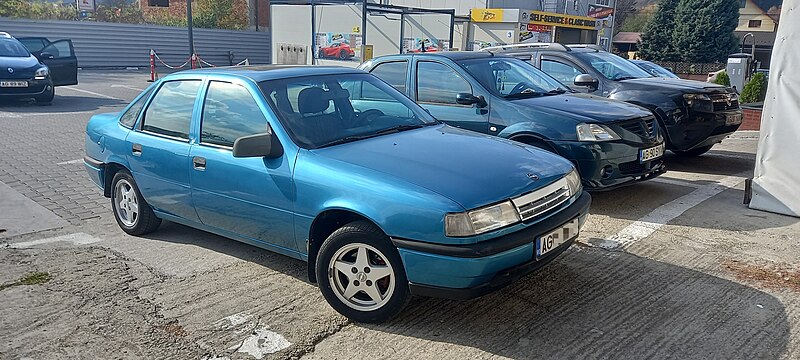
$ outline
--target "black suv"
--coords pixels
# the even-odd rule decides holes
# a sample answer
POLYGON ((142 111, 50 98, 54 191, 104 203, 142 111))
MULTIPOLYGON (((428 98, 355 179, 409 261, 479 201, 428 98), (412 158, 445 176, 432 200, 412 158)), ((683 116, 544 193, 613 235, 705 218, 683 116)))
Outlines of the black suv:
POLYGON ((696 156, 707 152, 715 144, 722 141, 726 136, 736 131, 742 122, 742 114, 737 95, 732 89, 711 83, 653 76, 629 61, 593 45, 564 45, 556 43, 537 43, 500 46, 483 49, 490 52, 513 56, 527 61, 563 83, 574 84, 573 90, 590 93, 628 102, 647 108, 654 112, 660 125, 665 131, 667 148, 680 156, 696 156))

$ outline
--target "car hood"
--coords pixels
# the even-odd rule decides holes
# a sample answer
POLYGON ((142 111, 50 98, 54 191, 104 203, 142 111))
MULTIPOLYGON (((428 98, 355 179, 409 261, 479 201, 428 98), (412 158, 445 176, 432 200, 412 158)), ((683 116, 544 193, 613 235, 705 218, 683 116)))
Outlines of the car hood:
POLYGON ((602 123, 644 117, 652 114, 649 110, 629 103, 613 100, 607 98, 585 94, 570 93, 570 94, 555 95, 509 101, 513 104, 534 108, 541 112, 561 115, 563 117, 573 118, 577 122, 591 122, 602 123))
POLYGON ((626 90, 637 88, 653 90, 664 89, 662 90, 680 91, 686 93, 711 92, 728 92, 727 88, 721 85, 711 83, 692 80, 669 78, 659 78, 651 77, 649 78, 644 78, 621 80, 620 82, 626 90))
POLYGON ((444 196, 468 210, 518 196, 546 185, 560 178, 572 169, 572 164, 557 155, 522 144, 500 138, 463 130, 444 125, 436 125, 324 148, 312 150, 315 155, 346 163, 394 177, 444 196), (536 175, 539 180, 531 180, 527 174, 536 175))
POLYGON ((0 78, 9 79, 26 79, 32 77, 34 73, 41 65, 36 57, 32 56, 26 57, 0 57, 0 78), (8 71, 9 68, 14 69, 13 74, 8 71))

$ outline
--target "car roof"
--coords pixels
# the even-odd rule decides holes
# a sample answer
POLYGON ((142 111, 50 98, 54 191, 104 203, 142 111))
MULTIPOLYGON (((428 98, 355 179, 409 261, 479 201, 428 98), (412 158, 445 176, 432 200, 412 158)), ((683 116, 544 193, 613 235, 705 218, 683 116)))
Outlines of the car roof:
POLYGON ((364 71, 354 68, 335 66, 290 65, 250 65, 248 66, 238 66, 216 67, 181 71, 174 74, 189 75, 187 74, 208 75, 221 75, 243 77, 251 79, 257 82, 263 81, 305 76, 346 74, 350 73, 359 74, 364 74, 364 71))
POLYGON ((455 61, 496 57, 509 57, 504 55, 487 52, 471 51, 444 51, 440 52, 429 52, 411 53, 390 55, 386 55, 375 58, 375 59, 394 58, 394 59, 415 57, 416 58, 446 58, 455 61))

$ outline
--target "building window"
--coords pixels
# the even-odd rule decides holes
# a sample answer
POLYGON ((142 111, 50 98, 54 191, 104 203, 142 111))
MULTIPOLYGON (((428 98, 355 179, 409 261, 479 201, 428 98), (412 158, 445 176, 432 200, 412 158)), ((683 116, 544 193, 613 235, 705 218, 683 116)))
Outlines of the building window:
POLYGON ((155 7, 169 7, 169 0, 148 0, 148 6, 155 7))
POLYGON ((761 26, 762 21, 760 20, 749 20, 748 25, 749 28, 760 28, 761 26))
POLYGON ((595 3, 597 5, 606 6, 610 6, 610 0, 596 0, 595 3))

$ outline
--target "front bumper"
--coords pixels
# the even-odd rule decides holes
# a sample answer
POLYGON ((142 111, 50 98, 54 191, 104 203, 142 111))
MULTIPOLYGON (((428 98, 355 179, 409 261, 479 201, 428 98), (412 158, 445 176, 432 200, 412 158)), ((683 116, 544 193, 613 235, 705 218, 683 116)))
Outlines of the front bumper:
POLYGON ((664 141, 654 141, 643 144, 633 144, 622 141, 599 142, 555 141, 554 144, 559 154, 573 162, 579 170, 584 187, 590 191, 600 191, 609 190, 636 182, 651 179, 666 172, 662 157, 644 162, 639 162, 640 150, 658 146, 664 141))
POLYGON ((465 299, 474 298, 495 291, 540 268, 554 259, 574 242, 574 238, 561 245, 543 258, 535 259, 535 238, 546 233, 577 217, 581 225, 585 222, 592 196, 584 192, 568 206, 562 208, 545 219, 512 233, 493 239, 470 245, 445 245, 393 238, 392 242, 397 246, 405 267, 411 291, 416 295, 457 299, 465 299))
POLYGON ((0 97, 17 97, 15 98, 33 97, 41 95, 53 90, 53 86, 51 81, 49 78, 44 80, 20 79, 0 79, 0 80, 19 81, 28 81, 28 86, 23 88, 9 87, 0 87, 0 97))
POLYGON ((668 139, 668 149, 673 150, 685 151, 718 143, 737 130, 741 124, 743 118, 741 109, 731 109, 733 110, 720 111, 712 113, 704 113, 693 111, 684 112, 683 110, 675 110, 669 115, 673 118, 665 126, 668 139))

